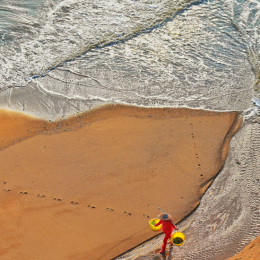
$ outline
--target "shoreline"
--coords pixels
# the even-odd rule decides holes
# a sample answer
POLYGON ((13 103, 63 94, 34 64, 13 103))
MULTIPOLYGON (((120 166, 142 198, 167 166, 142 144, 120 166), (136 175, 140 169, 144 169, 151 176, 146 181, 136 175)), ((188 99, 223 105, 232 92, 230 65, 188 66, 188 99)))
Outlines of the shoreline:
MULTIPOLYGON (((150 218, 158 216, 157 204, 170 213, 176 222, 182 219, 198 204, 201 197, 225 160, 228 148, 222 149, 223 143, 228 144, 231 137, 230 130, 239 113, 213 112, 180 108, 145 108, 117 105, 109 105, 68 119, 52 122, 21 116, 14 112, 6 112, 5 119, 9 117, 9 124, 1 134, 5 138, 1 148, 1 163, 3 172, 2 181, 4 190, 1 208, 7 208, 6 213, 14 223, 21 222, 21 227, 16 232, 13 238, 26 255, 26 259, 31 259, 23 244, 17 237, 22 237, 29 245, 32 241, 28 237, 32 236, 32 230, 28 226, 33 216, 36 231, 34 236, 41 240, 37 247, 40 251, 43 245, 56 254, 56 258, 48 258, 52 255, 45 255, 45 259, 71 259, 83 259, 87 256, 94 260, 115 257, 154 235, 146 223, 150 218), (52 227, 60 236, 53 235, 59 242, 59 246, 55 249, 49 241, 48 225, 43 231, 39 226, 39 222, 43 224, 42 215, 46 215, 52 227), (19 132, 22 136, 17 137, 11 128, 20 124, 19 132), (58 254, 60 245, 67 245, 62 255, 58 254), (86 217, 95 223, 93 227, 86 222, 86 217), (171 194, 171 198, 164 198, 164 193, 171 194), (65 234, 69 230, 70 240, 65 234), (15 115, 22 120, 14 120, 15 115), (116 234, 108 234, 112 229, 116 234), (113 223, 108 228, 107 223, 113 223), (73 236, 74 231, 79 236, 73 236), (99 242, 101 235, 103 243, 99 242), (87 241, 87 246, 81 241, 87 241), (106 224, 102 221, 105 216, 106 224), (16 161, 12 161, 14 154, 16 161), (96 229, 97 222, 100 227, 96 229), (15 212, 16 216, 11 216, 15 212)), ((11 248, 6 254, 13 255, 18 249, 12 249, 6 241, 5 246, 11 248)))
POLYGON ((170 111, 174 111, 174 113, 171 117, 187 116, 194 113, 201 115, 221 115, 229 113, 234 113, 238 114, 242 111, 230 110, 225 111, 219 110, 198 109, 186 107, 175 108, 171 107, 152 107, 154 108, 147 107, 117 104, 106 104, 81 113, 69 115, 65 118, 58 118, 55 120, 49 120, 44 118, 36 117, 32 115, 18 111, 13 110, 9 110, 5 108, 0 108, 0 121, 7 120, 11 121, 5 124, 5 128, 4 131, 0 132, 1 136, 7 131, 14 130, 14 131, 9 134, 16 136, 12 139, 7 140, 7 142, 1 143, 0 148, 6 148, 14 144, 40 134, 55 134, 62 133, 62 131, 69 131, 76 130, 87 124, 91 124, 98 120, 106 119, 107 116, 111 117, 116 116, 111 114, 115 108, 121 110, 117 115, 126 116, 136 116, 135 114, 142 110, 145 112, 137 116, 143 118, 147 116, 153 119, 157 119, 158 116, 163 118, 164 112, 165 110, 170 111), (149 115, 149 111, 153 110, 158 115, 154 116, 149 115), (15 127, 19 127, 19 131, 15 131, 15 127), (100 111, 104 116, 99 115, 100 111), (83 122, 83 117, 84 119, 87 122, 83 122), (132 109, 131 113, 128 109, 132 109), (7 127, 13 125, 9 128, 7 127))
POLYGON ((243 249, 237 254, 232 257, 231 257, 226 260, 235 260, 237 259, 242 260, 246 260, 251 258, 252 259, 258 259, 260 254, 260 236, 257 237, 243 249))

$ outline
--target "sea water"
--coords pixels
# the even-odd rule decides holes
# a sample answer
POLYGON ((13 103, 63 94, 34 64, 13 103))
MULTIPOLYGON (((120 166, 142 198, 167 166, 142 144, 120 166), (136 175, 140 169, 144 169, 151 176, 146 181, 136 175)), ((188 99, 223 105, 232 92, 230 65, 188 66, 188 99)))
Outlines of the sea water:
POLYGON ((222 0, 209 1, 177 0, 88 0, 63 0, 58 1, 46 0, 31 1, 27 0, 1 0, 0 8, 0 106, 22 111, 46 118, 53 118, 87 110, 106 103, 119 103, 143 106, 184 106, 198 108, 229 110, 242 110, 251 106, 251 99, 255 94, 253 90, 259 75, 259 28, 260 2, 255 0, 246 1, 222 0))

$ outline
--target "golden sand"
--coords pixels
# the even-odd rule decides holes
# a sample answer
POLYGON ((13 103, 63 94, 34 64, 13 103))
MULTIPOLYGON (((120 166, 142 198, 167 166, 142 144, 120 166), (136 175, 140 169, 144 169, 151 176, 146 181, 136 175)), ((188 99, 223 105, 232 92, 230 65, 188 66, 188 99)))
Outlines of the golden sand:
POLYGON ((260 258, 260 237, 259 237, 254 240, 238 254, 230 258, 227 259, 229 260, 259 260, 260 258))
POLYGON ((197 206, 203 193, 223 165, 226 157, 230 138, 239 126, 238 114, 234 112, 224 113, 185 109, 141 108, 117 105, 111 105, 65 120, 54 122, 48 122, 5 110, 0 111, 0 148, 0 172, 0 209, 1 219, 0 258, 19 260, 84 260, 111 259, 156 234, 149 229, 148 220, 159 215, 158 206, 171 214, 175 222, 179 221, 197 206))

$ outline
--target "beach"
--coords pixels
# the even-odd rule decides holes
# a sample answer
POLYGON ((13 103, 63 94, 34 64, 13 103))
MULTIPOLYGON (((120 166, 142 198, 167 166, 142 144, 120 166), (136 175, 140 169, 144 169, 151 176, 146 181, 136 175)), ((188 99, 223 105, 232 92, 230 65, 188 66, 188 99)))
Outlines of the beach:
POLYGON ((239 128, 241 121, 237 112, 215 112, 182 108, 146 108, 118 105, 110 105, 68 118, 52 122, 28 116, 21 113, 5 110, 0 111, 1 127, 0 131, 1 139, 0 161, 1 167, 1 225, 2 231, 0 253, 1 259, 29 260, 102 259, 112 259, 157 234, 150 230, 148 221, 159 214, 158 206, 172 215, 173 220, 177 223, 195 209, 205 191, 222 168, 227 156, 230 138, 239 128))
POLYGON ((247 246, 238 254, 233 257, 227 259, 230 260, 240 260, 255 259, 259 259, 260 255, 260 237, 257 237, 247 246))

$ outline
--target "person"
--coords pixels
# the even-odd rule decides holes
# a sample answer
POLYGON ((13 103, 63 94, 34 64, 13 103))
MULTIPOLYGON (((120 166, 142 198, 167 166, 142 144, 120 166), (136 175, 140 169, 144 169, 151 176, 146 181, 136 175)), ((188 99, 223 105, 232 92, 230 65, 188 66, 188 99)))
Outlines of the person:
MULTIPOLYGON (((157 217, 161 220, 154 226, 158 226, 162 224, 162 229, 165 234, 165 236, 163 240, 163 243, 162 248, 160 252, 162 254, 164 253, 166 248, 168 238, 169 240, 174 229, 177 230, 177 228, 174 224, 170 214, 162 213, 157 217)), ((171 241, 171 245, 173 244, 171 241)))

